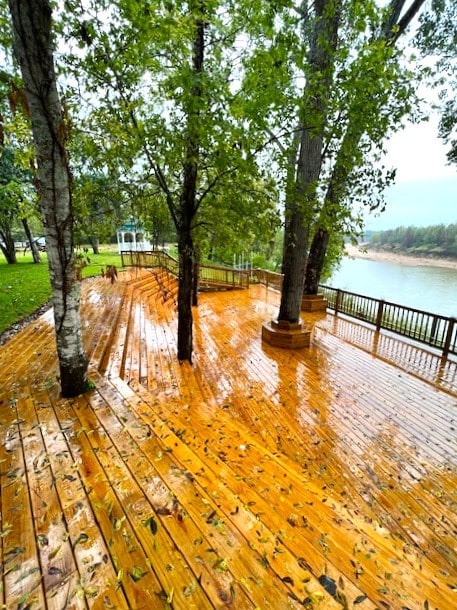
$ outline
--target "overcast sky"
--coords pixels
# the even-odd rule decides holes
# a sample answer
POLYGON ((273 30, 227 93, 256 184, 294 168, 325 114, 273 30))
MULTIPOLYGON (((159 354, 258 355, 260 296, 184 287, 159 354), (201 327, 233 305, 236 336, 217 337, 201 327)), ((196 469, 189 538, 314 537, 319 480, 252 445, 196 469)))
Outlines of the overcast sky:
POLYGON ((447 165, 446 152, 447 148, 438 137, 437 118, 417 125, 408 125, 404 130, 393 137, 388 146, 389 154, 385 165, 397 167, 396 184, 386 192, 387 210, 376 217, 371 215, 367 218, 366 229, 384 230, 402 226, 425 226, 442 223, 446 224, 457 223, 457 165, 447 165))

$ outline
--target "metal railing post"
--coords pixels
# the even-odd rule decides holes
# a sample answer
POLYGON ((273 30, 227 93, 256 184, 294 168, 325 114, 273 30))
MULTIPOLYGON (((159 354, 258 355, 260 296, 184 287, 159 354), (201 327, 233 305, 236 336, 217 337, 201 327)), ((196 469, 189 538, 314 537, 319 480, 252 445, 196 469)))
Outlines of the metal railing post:
POLYGON ((447 358, 450 350, 451 341, 453 333, 454 327, 457 321, 455 318, 449 318, 447 331, 442 353, 443 358, 447 358))
POLYGON ((381 299, 378 303, 378 308, 376 318, 376 329, 378 332, 381 328, 383 315, 385 301, 381 299))
POLYGON ((336 293, 335 306, 335 314, 337 314, 338 313, 340 308, 341 296, 342 294, 340 289, 337 289, 336 293))

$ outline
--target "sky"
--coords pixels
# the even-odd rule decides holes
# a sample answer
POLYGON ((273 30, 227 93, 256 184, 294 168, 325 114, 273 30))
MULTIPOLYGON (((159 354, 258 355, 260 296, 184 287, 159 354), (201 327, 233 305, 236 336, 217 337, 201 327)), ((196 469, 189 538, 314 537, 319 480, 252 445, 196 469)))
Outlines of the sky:
MULTIPOLYGON (((387 203, 386 210, 382 213, 367 215, 365 224, 366 229, 385 230, 402 226, 426 226, 438 224, 457 224, 457 164, 449 165, 446 156, 448 148, 438 136, 439 115, 437 110, 431 110, 429 120, 417 124, 407 123, 406 128, 395 134, 387 145, 388 153, 385 163, 386 167, 397 167, 396 183, 386 191, 385 198, 387 203)), ((418 92, 423 99, 428 100, 431 106, 439 103, 438 89, 429 87, 426 83, 421 85, 418 92)), ((434 65, 434 59, 430 57, 430 66, 434 65)))
POLYGON ((457 223, 457 165, 448 165, 446 157, 447 148, 438 137, 438 117, 434 117, 427 122, 407 125, 404 130, 394 135, 387 146, 388 154, 385 163, 388 167, 392 166, 397 167, 396 183, 386 191, 387 206, 385 212, 377 215, 369 215, 366 220, 366 229, 380 231, 402 226, 425 226, 437 224, 450 224, 457 223))

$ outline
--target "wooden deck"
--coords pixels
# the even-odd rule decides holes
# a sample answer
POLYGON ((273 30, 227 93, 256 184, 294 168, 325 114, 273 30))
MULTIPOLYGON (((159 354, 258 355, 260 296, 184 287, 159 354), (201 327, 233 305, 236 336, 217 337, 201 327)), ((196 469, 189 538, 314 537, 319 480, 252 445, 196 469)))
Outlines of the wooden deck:
POLYGON ((144 271, 124 271, 115 285, 102 278, 83 283, 84 332, 95 390, 73 400, 59 399, 51 313, 46 313, 0 349, 1 566, 0 607, 9 610, 62 609, 287 609, 292 608, 424 610, 457 608, 457 366, 416 347, 333 315, 305 314, 304 319, 314 326, 312 348, 296 351, 279 350, 260 343, 261 323, 277 314, 278 294, 256 285, 246 291, 203 294, 194 315, 194 364, 176 361, 176 285, 166 275, 144 271))

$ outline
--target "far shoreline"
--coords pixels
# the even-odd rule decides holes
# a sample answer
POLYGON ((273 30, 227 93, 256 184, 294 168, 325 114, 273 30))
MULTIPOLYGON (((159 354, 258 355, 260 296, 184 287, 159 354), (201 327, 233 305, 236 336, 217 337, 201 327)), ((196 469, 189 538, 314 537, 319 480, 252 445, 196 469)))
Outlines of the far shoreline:
POLYGON ((434 258, 411 256, 404 254, 370 250, 364 250, 362 246, 354 246, 350 244, 346 244, 345 248, 347 257, 356 258, 368 260, 390 262, 407 266, 424 266, 457 269, 457 260, 441 258, 434 258))

